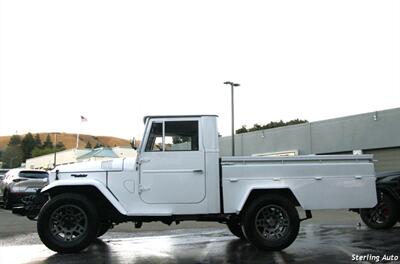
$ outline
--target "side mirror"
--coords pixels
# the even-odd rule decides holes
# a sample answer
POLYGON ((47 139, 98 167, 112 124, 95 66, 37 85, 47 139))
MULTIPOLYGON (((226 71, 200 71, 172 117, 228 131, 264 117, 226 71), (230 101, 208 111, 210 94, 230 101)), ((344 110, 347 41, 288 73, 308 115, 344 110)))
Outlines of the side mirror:
POLYGON ((136 150, 137 150, 138 146, 137 142, 135 137, 133 137, 130 143, 132 148, 136 150))

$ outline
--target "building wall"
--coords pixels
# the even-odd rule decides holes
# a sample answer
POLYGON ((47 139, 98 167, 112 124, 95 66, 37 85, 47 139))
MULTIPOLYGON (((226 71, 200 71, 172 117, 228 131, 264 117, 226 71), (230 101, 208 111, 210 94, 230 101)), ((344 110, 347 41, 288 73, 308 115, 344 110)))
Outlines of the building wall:
POLYGON ((387 171, 391 171, 400 170, 400 148, 390 148, 386 149, 382 149, 368 150, 363 152, 366 154, 373 154, 376 161, 375 164, 375 168, 377 172, 387 171))
POLYGON ((115 147, 111 149, 121 158, 132 157, 136 157, 137 153, 138 152, 134 149, 126 147, 115 147))
MULTIPOLYGON (((377 157, 381 157, 376 164, 377 170, 400 169, 400 154, 398 150, 400 147, 400 108, 392 109, 333 119, 272 129, 256 131, 242 134, 235 135, 235 147, 236 155, 251 155, 261 153, 266 153, 293 150, 298 150, 299 155, 318 154, 341 153, 351 152, 354 150, 363 150, 364 153, 372 153, 377 157)), ((231 155, 231 137, 220 138, 220 152, 221 156, 227 156, 231 155)))
MULTIPOLYGON (((53 168, 54 158, 54 153, 50 154, 49 154, 33 158, 28 159, 27 158, 25 167, 30 169, 37 168, 45 168, 43 169, 53 168)), ((87 150, 81 150, 70 149, 58 152, 57 151, 56 161, 57 165, 73 163, 76 162, 76 157, 84 154, 89 151, 87 150)))

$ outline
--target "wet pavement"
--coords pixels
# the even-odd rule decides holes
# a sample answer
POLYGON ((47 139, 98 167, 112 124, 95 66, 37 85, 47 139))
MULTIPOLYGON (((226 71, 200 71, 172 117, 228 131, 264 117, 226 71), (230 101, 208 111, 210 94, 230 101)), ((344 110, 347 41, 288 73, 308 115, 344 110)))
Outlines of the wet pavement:
POLYGON ((97 240, 86 250, 78 254, 58 254, 47 249, 38 239, 37 234, 32 233, 0 239, 0 263, 64 263, 68 264, 83 263, 238 263, 276 263, 280 264, 285 263, 400 263, 400 226, 386 231, 371 230, 364 226, 350 225, 331 225, 309 224, 303 223, 298 238, 290 247, 280 252, 265 252, 257 249, 250 244, 231 235, 227 229, 219 228, 186 229, 136 233, 109 232, 102 238, 97 240), (354 259, 358 257, 358 262, 354 259))

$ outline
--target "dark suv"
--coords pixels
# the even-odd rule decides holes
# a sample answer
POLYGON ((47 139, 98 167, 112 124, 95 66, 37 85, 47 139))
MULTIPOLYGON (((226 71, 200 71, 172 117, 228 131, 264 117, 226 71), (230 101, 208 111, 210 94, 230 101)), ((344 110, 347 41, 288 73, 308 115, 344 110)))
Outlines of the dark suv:
POLYGON ((400 219, 400 171, 395 171, 393 172, 386 172, 377 174, 377 179, 376 183, 377 187, 378 203, 374 208, 368 209, 361 209, 360 212, 361 217, 364 223, 371 228, 376 229, 388 229, 394 226, 400 219))

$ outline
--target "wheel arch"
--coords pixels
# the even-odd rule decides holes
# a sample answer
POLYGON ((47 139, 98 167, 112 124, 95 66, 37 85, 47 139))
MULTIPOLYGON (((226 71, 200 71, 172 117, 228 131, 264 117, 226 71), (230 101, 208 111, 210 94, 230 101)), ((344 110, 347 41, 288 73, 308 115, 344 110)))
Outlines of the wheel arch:
POLYGON ((242 203, 240 207, 240 212, 241 212, 247 208, 251 202, 258 198, 258 197, 266 195, 278 195, 286 198, 290 201, 296 206, 301 206, 298 199, 297 198, 293 192, 288 188, 284 188, 270 189, 265 188, 261 189, 251 189, 242 203))
POLYGON ((86 197, 91 201, 99 208, 102 208, 99 211, 103 213, 105 218, 106 217, 112 216, 116 218, 120 218, 127 214, 125 210, 114 195, 106 187, 102 188, 88 182, 84 184, 58 184, 50 185, 43 189, 41 193, 48 194, 51 198, 64 193, 76 193, 82 195, 86 197))

